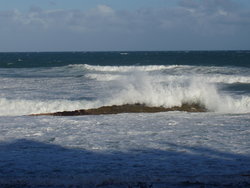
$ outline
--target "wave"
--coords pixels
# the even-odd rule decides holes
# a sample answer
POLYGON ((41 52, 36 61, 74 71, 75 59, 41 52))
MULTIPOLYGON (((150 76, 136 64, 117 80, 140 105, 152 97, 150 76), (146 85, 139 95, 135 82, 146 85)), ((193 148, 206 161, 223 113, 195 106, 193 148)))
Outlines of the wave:
POLYGON ((164 65, 134 66, 105 66, 82 64, 84 65, 71 65, 68 67, 80 70, 85 70, 84 76, 88 78, 93 79, 100 81, 109 81, 118 79, 121 77, 128 76, 136 72, 146 72, 150 73, 150 76, 158 77, 157 80, 168 81, 174 81, 182 79, 189 79, 193 77, 201 79, 205 82, 214 83, 250 83, 250 78, 249 73, 250 73, 248 69, 244 69, 237 67, 213 67, 201 66, 179 65, 164 65))
MULTIPOLYGON (((86 77, 94 80, 89 87, 83 88, 81 85, 74 95, 81 94, 82 90, 91 89, 91 92, 101 94, 94 100, 85 100, 71 101, 70 98, 67 100, 50 100, 16 99, 0 98, 0 115, 24 115, 36 113, 47 113, 61 111, 71 111, 81 109, 97 108, 103 106, 130 104, 140 103, 149 106, 162 106, 168 108, 175 106, 180 106, 186 103, 192 104, 193 103, 204 105, 209 111, 225 113, 250 113, 250 99, 249 95, 241 95, 235 96, 220 90, 217 83, 250 83, 250 76, 243 74, 220 74, 214 70, 208 70, 204 67, 180 66, 175 65, 171 66, 96 66, 88 65, 71 65, 74 70, 70 74, 75 74, 76 70, 80 72, 83 68, 86 72, 82 73, 85 75, 77 81, 83 81, 87 83, 89 81, 86 77), (188 72, 182 73, 182 70, 197 70, 199 69, 207 73, 205 74, 188 72), (180 69, 176 75, 176 69, 180 69), (99 82, 94 81, 105 81, 105 83, 99 82)), ((48 86, 55 87, 54 82, 48 82, 48 86)), ((58 71, 63 75, 65 71, 61 73, 61 69, 54 71, 58 71)), ((65 88, 61 86, 60 91, 65 88)), ((72 78, 69 83, 73 82, 72 78)), ((69 72, 64 67, 67 73, 69 72)))
POLYGON ((109 73, 116 72, 120 72, 141 71, 148 71, 146 72, 155 71, 166 71, 166 73, 174 73, 178 74, 179 73, 183 74, 183 73, 210 74, 228 74, 226 75, 233 74, 237 74, 242 73, 246 75, 249 75, 249 70, 248 68, 236 67, 228 67, 208 66, 204 66, 184 65, 133 65, 127 66, 129 65, 119 66, 105 66, 99 65, 79 64, 71 64, 66 67, 89 71, 102 72, 106 72, 104 73, 111 72, 109 73))
MULTIPOLYGON (((156 95, 152 93, 154 92, 149 92, 150 95, 142 95, 142 91, 124 92, 119 95, 121 96, 114 96, 114 98, 106 102, 96 101, 68 101, 64 100, 50 101, 16 100, 0 99, 0 116, 14 116, 34 114, 45 113, 49 113, 61 111, 72 111, 80 109, 87 109, 96 108, 107 105, 116 105, 133 104, 140 103, 145 104, 150 107, 161 107, 170 108, 178 106, 181 107, 184 103, 191 104, 197 103, 205 107, 208 111, 220 113, 232 113, 230 114, 250 113, 250 97, 243 97, 239 99, 234 99, 228 96, 221 96, 217 94, 212 96, 211 95, 214 91, 205 92, 205 88, 201 89, 203 90, 192 92, 183 90, 182 92, 178 91, 179 93, 173 94, 173 90, 168 92, 161 92, 156 95)), ((177 87, 175 90, 177 91, 177 87)))
POLYGON ((198 78, 193 78, 188 80, 184 80, 179 82, 168 82, 167 84, 163 84, 157 80, 153 77, 148 76, 148 74, 144 72, 138 72, 137 74, 133 74, 128 77, 122 78, 119 82, 115 82, 122 87, 120 91, 112 94, 112 99, 109 103, 113 105, 132 104, 139 103, 146 104, 150 106, 161 106, 169 108, 175 106, 180 106, 185 103, 194 103, 204 105, 209 111, 227 113, 250 113, 250 97, 246 96, 242 96, 238 98, 234 98, 230 95, 221 93, 215 84, 205 83, 198 78))
POLYGON ((250 96, 241 96, 237 98, 225 93, 220 92, 215 84, 205 83, 202 80, 194 78, 184 82, 169 82, 166 84, 157 81, 154 77, 150 77, 147 72, 134 72, 132 75, 118 79, 114 82, 111 82, 110 88, 112 88, 109 92, 109 96, 100 98, 93 101, 89 100, 81 100, 77 101, 65 100, 42 100, 44 101, 34 100, 12 99, 0 98, 0 115, 4 116, 13 115, 25 115, 37 113, 48 113, 60 111, 71 111, 81 109, 86 109, 95 108, 103 106, 115 105, 132 104, 138 103, 153 107, 158 107, 160 106, 168 108, 176 106, 180 106, 183 104, 194 104, 192 103, 203 105, 209 111, 223 113, 250 113, 250 96))
MULTIPOLYGON (((148 75, 155 78, 160 82, 172 82, 176 81, 177 82, 180 80, 189 80, 195 78, 200 80, 204 82, 213 83, 227 83, 225 84, 241 83, 250 84, 250 76, 240 76, 234 75, 236 76, 228 75, 196 75, 192 76, 188 75, 157 75, 153 74, 155 75, 148 75)), ((131 74, 104 74, 88 73, 90 74, 86 74, 85 77, 99 81, 110 81, 119 79, 124 78, 130 75, 131 74)))
POLYGON ((162 70, 171 69, 179 67, 188 67, 184 65, 167 65, 169 66, 163 65, 153 65, 141 66, 137 65, 131 66, 103 66, 97 65, 79 64, 72 64, 68 66, 68 67, 87 70, 91 71, 106 72, 122 72, 139 71, 153 71, 162 70))
POLYGON ((81 101, 60 100, 32 100, 16 99, 12 99, 0 98, 0 115, 3 116, 13 116, 26 115, 34 113, 46 113, 59 111, 72 110, 80 109, 85 108, 83 109, 93 108, 101 106, 100 101, 85 101, 87 100, 81 101))

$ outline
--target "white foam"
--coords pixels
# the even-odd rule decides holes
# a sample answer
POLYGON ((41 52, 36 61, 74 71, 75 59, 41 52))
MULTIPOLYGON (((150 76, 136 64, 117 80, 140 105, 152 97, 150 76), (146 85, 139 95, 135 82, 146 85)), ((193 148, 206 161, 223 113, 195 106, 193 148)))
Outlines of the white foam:
MULTIPOLYGON (((250 113, 250 96, 242 96, 238 98, 235 98, 219 91, 215 84, 204 81, 207 79, 196 77, 190 77, 186 79, 170 79, 164 82, 161 76, 153 76, 146 72, 142 71, 134 71, 127 75, 113 77, 105 88, 109 88, 107 96, 101 98, 94 101, 90 101, 84 100, 80 101, 60 100, 34 100, 12 99, 0 98, 0 115, 25 115, 35 113, 43 113, 59 111, 83 109, 98 107, 105 105, 116 105, 142 103, 152 106, 161 106, 168 107, 179 106, 185 103, 199 103, 205 106, 209 111, 227 113, 250 113)), ((106 75, 108 79, 112 78, 106 75)))
POLYGON ((250 112, 250 97, 244 96, 237 99, 225 94, 220 93, 218 89, 215 84, 207 83, 202 80, 194 78, 189 79, 185 80, 174 81, 170 81, 165 84, 161 82, 155 77, 150 76, 145 72, 133 72, 132 74, 126 77, 122 77, 119 81, 114 82, 117 86, 115 87, 121 87, 121 90, 113 94, 112 98, 109 102, 109 104, 115 104, 138 103, 144 103, 150 106, 161 106, 168 107, 179 106, 184 103, 200 103, 206 106, 208 110, 216 112, 231 113, 246 113, 250 112))
MULTIPOLYGON (((161 82, 165 82, 170 81, 172 82, 182 80, 188 80, 193 77, 207 83, 223 83, 230 84, 237 83, 250 84, 250 76, 242 76, 234 75, 236 76, 228 75, 221 75, 217 74, 207 75, 193 75, 195 76, 187 75, 166 75, 152 74, 148 76, 157 77, 158 81, 161 82)), ((88 78, 93 79, 99 81, 110 81, 120 79, 123 77, 129 76, 125 74, 105 73, 107 74, 104 74, 90 73, 85 75, 88 78)))
POLYGON ((215 185, 229 187, 248 186, 243 182, 250 182, 249 177, 241 176, 249 173, 250 162, 249 158, 250 150, 249 144, 250 136, 249 132, 250 118, 249 114, 235 115, 227 115, 211 113, 204 113, 200 114, 171 112, 172 113, 142 114, 126 114, 103 116, 65 117, 56 118, 46 117, 0 117, 0 139, 1 173, 0 184, 15 187, 24 181, 26 187, 99 187, 139 187, 138 182, 154 182, 153 187, 169 187, 173 182, 173 187, 183 186, 183 182, 200 182, 205 185, 215 185), (164 182, 163 186, 157 183, 164 182))
POLYGON ((184 75, 178 76, 167 76, 166 79, 169 79, 173 81, 176 81, 180 79, 184 79, 184 80, 192 78, 192 77, 196 79, 202 81, 200 82, 211 83, 224 83, 228 84, 239 83, 244 83, 249 84, 250 82, 250 76, 242 76, 234 75, 236 76, 229 75, 225 75, 213 74, 211 75, 192 75, 194 76, 189 75, 183 76, 184 75))
POLYGON ((110 81, 119 79, 123 76, 120 75, 118 75, 116 74, 117 75, 112 74, 86 74, 85 77, 99 81, 110 81))
POLYGON ((199 79, 207 83, 230 83, 228 84, 235 83, 250 83, 250 77, 247 70, 243 70, 242 68, 228 67, 227 68, 223 67, 215 67, 199 66, 177 65, 171 65, 167 66, 163 65, 138 66, 97 66, 85 64, 83 65, 69 65, 73 67, 81 68, 88 71, 85 76, 89 78, 94 79, 100 81, 108 81, 115 80, 128 75, 136 71, 149 72, 151 76, 158 77, 158 81, 177 81, 181 79, 190 79, 190 77, 194 77, 199 79), (235 74, 242 72, 244 74, 235 74))
POLYGON ((213 75, 209 75, 203 76, 201 75, 196 77, 199 78, 201 80, 205 81, 203 82, 218 83, 225 83, 229 84, 238 83, 245 83, 249 84, 250 82, 250 76, 246 76, 232 75, 222 75, 217 74, 213 75))
POLYGON ((165 71, 170 73, 181 74, 194 74, 192 73, 199 74, 220 74, 229 75, 233 74, 233 75, 242 73, 245 75, 249 75, 249 70, 247 69, 242 68, 238 67, 227 67, 207 66, 203 66, 183 65, 145 65, 115 66, 90 65, 88 64, 72 64, 67 66, 67 67, 85 70, 89 71, 106 72, 104 73, 111 72, 120 72, 141 71, 148 71, 146 72, 155 71, 165 71))
POLYGON ((75 65, 69 65, 69 67, 75 67, 79 69, 80 68, 91 71, 108 72, 123 72, 136 71, 134 70, 141 71, 154 71, 161 70, 172 69, 178 67, 184 67, 186 66, 172 65, 167 66, 163 65, 157 65, 139 66, 108 66, 90 65, 86 64, 82 65, 78 65, 73 64, 75 65))
MULTIPOLYGON (((69 110, 85 109, 103 106, 104 105, 112 105, 140 103, 144 103, 151 106, 163 106, 168 107, 179 106, 184 103, 200 103, 206 106, 208 110, 216 112, 231 113, 250 113, 250 98, 247 94, 236 97, 221 91, 217 87, 217 83, 243 83, 250 84, 250 76, 245 73, 249 70, 242 74, 220 74, 217 69, 223 73, 224 67, 212 68, 193 66, 134 66, 103 66, 81 65, 71 65, 80 75, 83 67, 85 71, 82 77, 76 80, 71 79, 53 78, 46 78, 46 82, 39 84, 38 79, 28 78, 21 80, 14 77, 1 79, 5 82, 1 86, 2 92, 0 95, 0 115, 25 115, 33 113, 42 113, 69 110), (95 94, 95 101, 85 100, 71 101, 71 98, 75 98, 86 95, 90 98, 95 94), (65 94, 72 96, 67 96, 67 100, 60 100, 60 98, 65 98, 65 94), (200 69, 202 73, 197 73, 200 69), (92 79, 91 82, 86 77, 92 79), (45 94, 50 92, 50 95, 45 94)), ((62 74, 68 74, 64 67, 62 72, 60 68, 54 69, 55 75, 59 72, 62 74)), ((22 69, 23 75, 26 69, 22 69)))
POLYGON ((10 116, 23 115, 27 115, 35 113, 46 113, 59 111, 63 111, 67 110, 71 111, 79 109, 85 109, 97 107, 101 106, 101 102, 99 101, 79 101, 59 100, 52 100, 54 101, 49 100, 45 101, 33 100, 13 99, 0 98, 0 116, 10 116))

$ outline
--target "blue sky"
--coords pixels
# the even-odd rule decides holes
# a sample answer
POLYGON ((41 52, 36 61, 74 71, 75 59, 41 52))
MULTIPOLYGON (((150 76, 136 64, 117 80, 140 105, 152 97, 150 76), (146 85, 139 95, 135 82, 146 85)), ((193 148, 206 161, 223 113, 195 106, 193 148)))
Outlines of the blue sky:
POLYGON ((77 51, 144 50, 250 50, 250 0, 244 0, 17 0, 0 0, 0 51, 77 51))

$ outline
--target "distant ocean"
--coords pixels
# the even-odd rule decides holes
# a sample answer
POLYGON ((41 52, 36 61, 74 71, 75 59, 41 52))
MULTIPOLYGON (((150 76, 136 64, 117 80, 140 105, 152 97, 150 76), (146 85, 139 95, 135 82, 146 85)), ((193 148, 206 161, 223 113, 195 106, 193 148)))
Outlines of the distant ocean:
POLYGON ((250 181, 243 174, 250 174, 250 51, 178 51, 160 52, 44 52, 0 53, 0 185, 13 185, 23 182, 28 186, 52 187, 73 185, 77 186, 94 187, 98 185, 119 187, 140 187, 139 182, 144 182, 140 185, 159 187, 167 184, 178 187, 185 181, 187 186, 195 187, 197 182, 206 185, 213 182, 215 186, 221 186, 223 181, 226 185, 249 185, 250 181), (41 113, 94 108, 109 105, 135 104, 136 102, 150 106, 162 106, 167 107, 180 106, 184 103, 198 103, 206 107, 209 111, 204 113, 169 112, 150 114, 127 114, 71 117, 32 117, 27 115, 35 113, 41 113))

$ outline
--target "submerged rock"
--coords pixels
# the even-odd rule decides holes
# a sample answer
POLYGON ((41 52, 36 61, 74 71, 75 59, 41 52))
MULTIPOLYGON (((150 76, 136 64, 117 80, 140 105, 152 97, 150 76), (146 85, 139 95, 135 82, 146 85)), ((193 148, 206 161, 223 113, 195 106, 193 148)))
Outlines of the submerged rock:
POLYGON ((186 103, 181 106, 177 106, 169 108, 161 107, 153 107, 147 106, 143 104, 130 104, 120 105, 104 106, 99 108, 87 109, 83 109, 72 111, 65 111, 59 112, 49 113, 31 114, 31 116, 40 116, 44 115, 57 116, 68 116, 89 115, 94 115, 109 114, 130 113, 155 113, 159 112, 176 111, 197 112, 207 112, 206 108, 198 104, 188 104, 186 103))

